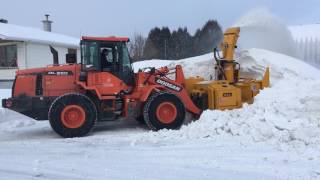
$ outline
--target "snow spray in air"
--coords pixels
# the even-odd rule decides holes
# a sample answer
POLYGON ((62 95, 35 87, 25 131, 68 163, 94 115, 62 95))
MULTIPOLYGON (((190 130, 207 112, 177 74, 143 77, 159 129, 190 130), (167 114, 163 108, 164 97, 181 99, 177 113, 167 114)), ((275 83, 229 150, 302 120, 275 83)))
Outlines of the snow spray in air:
POLYGON ((246 14, 234 25, 241 28, 240 36, 238 44, 240 50, 243 49, 257 48, 269 50, 280 53, 288 55, 293 57, 297 57, 297 53, 295 44, 290 31, 288 30, 286 25, 283 23, 275 16, 267 10, 269 9, 261 8, 259 9, 255 9, 251 11, 246 14))

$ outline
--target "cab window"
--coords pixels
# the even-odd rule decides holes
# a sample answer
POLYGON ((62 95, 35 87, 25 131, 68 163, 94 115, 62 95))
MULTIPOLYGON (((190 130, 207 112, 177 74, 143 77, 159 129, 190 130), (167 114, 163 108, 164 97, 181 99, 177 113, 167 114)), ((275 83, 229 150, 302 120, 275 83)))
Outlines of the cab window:
POLYGON ((99 62, 98 60, 99 56, 98 51, 98 43, 96 42, 83 42, 81 45, 81 54, 83 65, 85 65, 87 69, 88 68, 93 68, 97 70, 99 66, 99 62))
POLYGON ((131 63, 129 53, 127 47, 128 46, 123 45, 122 48, 123 63, 123 67, 127 69, 131 69, 131 63))

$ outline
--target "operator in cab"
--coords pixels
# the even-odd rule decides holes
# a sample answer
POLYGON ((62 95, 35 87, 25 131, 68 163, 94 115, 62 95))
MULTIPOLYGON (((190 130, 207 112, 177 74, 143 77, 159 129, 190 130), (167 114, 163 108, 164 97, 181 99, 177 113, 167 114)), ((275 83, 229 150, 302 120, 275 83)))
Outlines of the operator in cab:
POLYGON ((112 51, 109 49, 106 48, 102 50, 101 55, 101 60, 102 68, 105 69, 111 69, 112 67, 113 58, 112 57, 112 51))

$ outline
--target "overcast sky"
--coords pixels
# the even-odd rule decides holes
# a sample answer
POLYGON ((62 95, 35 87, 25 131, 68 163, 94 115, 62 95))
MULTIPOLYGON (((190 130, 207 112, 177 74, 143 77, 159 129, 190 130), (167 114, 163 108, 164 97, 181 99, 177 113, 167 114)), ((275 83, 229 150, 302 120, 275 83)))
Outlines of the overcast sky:
POLYGON ((298 0, 111 0, 36 0, 0 0, 0 18, 5 18, 12 24, 42 28, 41 20, 43 20, 46 13, 50 14, 53 21, 53 31, 77 37, 81 35, 90 35, 105 36, 109 35, 130 36, 135 32, 139 32, 146 35, 153 26, 167 26, 171 28, 175 28, 179 26, 185 26, 193 33, 195 29, 200 27, 209 19, 216 19, 225 28, 233 24, 244 14, 248 11, 255 8, 267 8, 273 13, 289 25, 315 23, 320 22, 320 0, 306 0, 302 1, 298 0))

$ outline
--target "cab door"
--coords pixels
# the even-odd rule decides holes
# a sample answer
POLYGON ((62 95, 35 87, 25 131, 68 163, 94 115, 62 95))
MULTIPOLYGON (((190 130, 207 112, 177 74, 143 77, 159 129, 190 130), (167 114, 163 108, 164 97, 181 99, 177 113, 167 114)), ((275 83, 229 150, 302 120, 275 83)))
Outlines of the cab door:
POLYGON ((101 49, 100 50, 101 58, 102 72, 108 72, 112 74, 120 79, 125 83, 128 85, 133 85, 134 83, 134 74, 132 68, 130 59, 126 43, 122 42, 117 42, 119 43, 108 45, 102 45, 101 49))
POLYGON ((119 74, 120 79, 122 79, 126 84, 130 85, 134 85, 135 82, 133 69, 132 68, 131 61, 128 50, 126 44, 127 43, 122 43, 121 51, 120 55, 121 63, 119 74))

